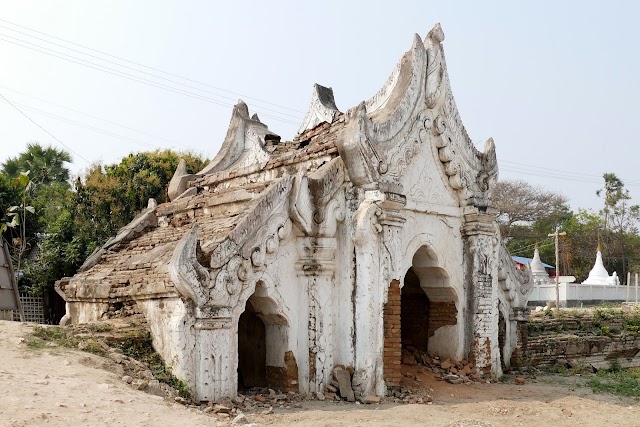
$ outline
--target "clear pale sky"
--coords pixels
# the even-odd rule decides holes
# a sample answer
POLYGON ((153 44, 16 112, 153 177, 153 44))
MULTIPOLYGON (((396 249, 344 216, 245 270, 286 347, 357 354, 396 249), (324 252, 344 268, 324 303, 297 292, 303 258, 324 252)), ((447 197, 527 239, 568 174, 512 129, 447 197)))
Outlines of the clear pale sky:
MULTIPOLYGON (((501 178, 520 178, 567 195, 573 208, 599 208, 602 202, 595 195, 604 172, 614 172, 625 181, 636 203, 640 203, 638 131, 640 88, 640 6, 639 2, 545 1, 528 2, 378 1, 322 1, 316 2, 284 1, 224 2, 202 1, 0 1, 0 92, 69 148, 73 157, 72 172, 79 173, 95 161, 114 163, 131 152, 160 148, 189 149, 212 158, 226 134, 232 106, 239 97, 284 139, 292 139, 305 112, 314 82, 333 87, 338 107, 343 111, 372 96, 382 85, 417 33, 424 36, 437 21, 441 23, 446 36, 444 43, 453 90, 464 124, 479 148, 489 136, 496 142, 501 178), (69 62, 83 59, 163 86, 196 94, 197 99, 69 62), (193 80, 185 80, 55 39, 49 35, 193 80), (44 40, 181 83, 177 84, 51 44, 44 40), (67 61, 32 49, 73 56, 67 61)), ((0 98, 0 162, 23 151, 29 141, 65 148, 0 98)))

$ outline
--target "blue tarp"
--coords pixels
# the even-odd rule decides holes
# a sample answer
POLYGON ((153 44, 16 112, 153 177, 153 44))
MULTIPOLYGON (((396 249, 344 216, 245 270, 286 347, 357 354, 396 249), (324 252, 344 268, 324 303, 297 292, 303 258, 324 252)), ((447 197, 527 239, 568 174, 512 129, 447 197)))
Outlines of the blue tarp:
MULTIPOLYGON (((522 257, 516 256, 512 256, 512 259, 517 262, 521 264, 529 264, 531 263, 533 259, 531 258, 522 257)), ((555 269, 555 267, 554 266, 543 263, 542 263, 545 268, 555 269)))

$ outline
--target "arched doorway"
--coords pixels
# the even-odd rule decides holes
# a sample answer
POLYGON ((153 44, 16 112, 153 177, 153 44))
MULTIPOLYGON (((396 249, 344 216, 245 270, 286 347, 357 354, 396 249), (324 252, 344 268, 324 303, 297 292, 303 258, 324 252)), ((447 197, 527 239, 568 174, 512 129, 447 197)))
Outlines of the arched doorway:
POLYGON ((405 287, 408 283, 412 291, 416 293, 418 286, 425 296, 422 301, 425 307, 424 311, 415 311, 410 308, 418 305, 415 301, 418 296, 413 296, 410 290, 406 294, 406 299, 414 302, 405 304, 409 309, 400 311, 403 325, 420 325, 421 333, 426 336, 425 346, 427 351, 433 355, 456 358, 458 351, 458 327, 457 322, 458 314, 456 293, 449 283, 449 275, 441 266, 435 253, 429 247, 423 246, 413 255, 412 264, 405 277, 405 287), (426 321, 422 319, 426 315, 426 321))
POLYGON ((277 304, 268 294, 264 282, 257 282, 255 291, 247 301, 244 312, 240 316, 238 322, 238 390, 241 391, 256 387, 269 387, 283 391, 298 391, 298 367, 289 342, 289 323, 287 319, 281 312, 277 304))
POLYGON ((424 245, 414 255, 411 266, 404 276, 402 285, 396 279, 390 284, 387 301, 384 311, 384 361, 385 381, 388 386, 398 386, 400 381, 403 350, 416 350, 444 358, 449 357, 457 360, 461 355, 460 334, 458 320, 458 295, 450 284, 448 273, 440 266, 436 254, 424 245))
POLYGON ((420 351, 428 351, 429 327, 429 300, 426 294, 420 286, 420 280, 411 267, 405 276, 404 285, 401 290, 401 341, 403 349, 409 346, 415 348, 420 351))
POLYGON ((498 312, 499 316, 498 325, 498 339, 500 354, 501 367, 504 371, 509 364, 506 358, 506 347, 505 345, 506 341, 507 327, 505 318, 501 309, 501 304, 502 303, 498 302, 498 312))
POLYGON ((266 330, 265 325, 256 313, 250 299, 246 304, 245 311, 241 314, 238 324, 238 390, 244 390, 255 387, 267 387, 266 366, 266 330))

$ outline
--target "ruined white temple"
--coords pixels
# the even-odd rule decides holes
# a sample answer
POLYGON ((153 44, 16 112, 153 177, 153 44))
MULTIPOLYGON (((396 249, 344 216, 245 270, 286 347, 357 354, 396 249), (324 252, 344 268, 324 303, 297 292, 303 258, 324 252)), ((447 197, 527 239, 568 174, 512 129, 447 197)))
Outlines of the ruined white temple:
POLYGON ((498 174, 494 143, 490 138, 479 152, 464 129, 451 89, 443 49, 444 34, 438 24, 423 39, 417 35, 384 86, 372 98, 344 112, 337 110, 332 90, 316 84, 306 118, 294 140, 283 142, 241 101, 234 107, 228 132, 216 158, 198 174, 189 175, 180 164, 169 187, 170 203, 150 206, 89 259, 78 274, 57 284, 68 305, 64 322, 78 323, 141 312, 147 320, 156 350, 191 387, 197 400, 209 401, 236 394, 239 386, 263 386, 303 392, 323 391, 336 364, 354 367, 353 384, 364 394, 384 394, 387 386, 399 384, 402 346, 410 345, 444 357, 472 359, 479 375, 499 375, 516 348, 518 327, 534 282, 529 271, 519 272, 501 242, 491 196, 498 174))

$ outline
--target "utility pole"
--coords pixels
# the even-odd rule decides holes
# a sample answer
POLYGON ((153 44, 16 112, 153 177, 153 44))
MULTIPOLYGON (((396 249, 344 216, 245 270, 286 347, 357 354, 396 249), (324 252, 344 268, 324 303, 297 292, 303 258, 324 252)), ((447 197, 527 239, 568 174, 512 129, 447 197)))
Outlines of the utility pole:
POLYGON ((559 232, 559 225, 557 224, 555 233, 551 234, 548 234, 548 237, 555 237, 555 254, 556 262, 555 260, 556 266, 555 277, 556 299, 556 311, 558 311, 560 306, 559 301, 559 236, 563 236, 566 235, 566 232, 559 232))

